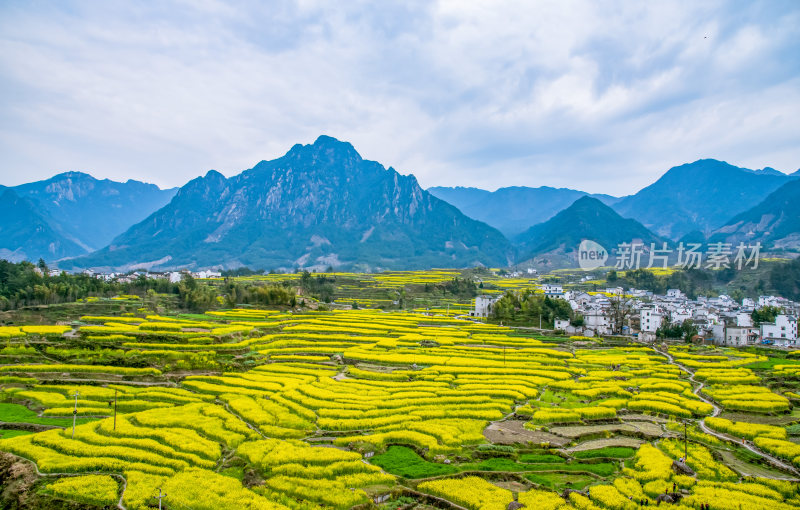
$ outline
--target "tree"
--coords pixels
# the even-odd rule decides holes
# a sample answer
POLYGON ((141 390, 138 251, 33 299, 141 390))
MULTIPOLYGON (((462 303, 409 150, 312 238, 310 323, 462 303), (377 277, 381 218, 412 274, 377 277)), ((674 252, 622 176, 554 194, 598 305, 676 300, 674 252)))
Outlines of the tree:
POLYGON ((553 328, 555 319, 571 319, 573 312, 568 302, 562 299, 554 299, 528 290, 519 292, 509 291, 496 302, 493 309, 492 317, 498 321, 509 322, 538 326, 541 320, 542 327, 553 328))
POLYGON ((611 325, 613 333, 621 335, 623 326, 627 325, 627 323, 631 315, 632 311, 629 300, 620 295, 614 295, 609 298, 609 316, 611 320, 611 325))
POLYGON ((780 295, 788 299, 796 300, 800 300, 800 258, 785 263, 777 264, 771 269, 769 277, 770 286, 780 295))
POLYGON ((767 323, 771 323, 775 321, 776 317, 782 312, 781 308, 773 306, 766 306, 759 308, 755 309, 751 314, 752 319, 755 324, 767 323))
POLYGON ((691 319, 686 319, 680 324, 670 324, 666 318, 664 318, 663 322, 656 332, 657 338, 663 338, 661 339, 672 338, 683 339, 690 342, 694 336, 698 334, 698 330, 694 323, 691 319))
POLYGON ((197 283, 194 277, 189 273, 187 272, 182 275, 181 279, 181 283, 189 290, 193 290, 197 288, 197 283))
POLYGON ((48 268, 43 258, 40 258, 37 265, 40 270, 45 274, 49 273, 48 272, 48 268))
POLYGON ((144 302, 147 308, 155 312, 157 309, 157 303, 158 303, 156 290, 152 289, 147 289, 145 297, 144 302))

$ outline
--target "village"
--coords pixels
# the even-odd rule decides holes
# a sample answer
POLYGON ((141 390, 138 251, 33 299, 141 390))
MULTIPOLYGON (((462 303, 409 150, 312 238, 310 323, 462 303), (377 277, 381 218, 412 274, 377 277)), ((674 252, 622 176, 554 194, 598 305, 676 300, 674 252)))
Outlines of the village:
MULTIPOLYGON (((546 296, 566 300, 579 320, 555 319, 554 329, 572 335, 579 335, 588 337, 614 335, 632 336, 643 342, 652 342, 656 340, 658 330, 665 326, 680 326, 688 321, 697 331, 692 340, 726 346, 742 347, 756 345, 766 345, 785 348, 794 348, 798 346, 798 316, 800 312, 800 303, 776 296, 761 296, 756 300, 745 297, 740 303, 725 295, 714 297, 699 296, 695 299, 690 299, 678 289, 669 289, 665 295, 658 295, 649 291, 616 287, 603 289, 598 292, 565 291, 561 285, 543 284, 540 288, 546 296), (772 322, 754 323, 753 312, 767 307, 780 310, 772 322)), ((498 296, 483 295, 476 298, 474 308, 469 314, 474 317, 487 317, 491 315, 494 303, 498 300, 498 296)))

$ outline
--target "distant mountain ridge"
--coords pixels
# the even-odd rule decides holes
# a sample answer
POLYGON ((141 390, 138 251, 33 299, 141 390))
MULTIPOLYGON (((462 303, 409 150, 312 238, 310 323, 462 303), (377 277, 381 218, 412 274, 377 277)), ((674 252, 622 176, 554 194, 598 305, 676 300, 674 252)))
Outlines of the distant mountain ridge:
POLYGON ((161 190, 158 186, 133 180, 118 182, 107 179, 101 180, 82 172, 64 172, 49 179, 20 185, 14 188, 18 195, 33 200, 50 219, 51 224, 64 235, 83 248, 85 252, 90 252, 108 245, 114 237, 168 203, 177 191, 177 188, 161 190))
POLYGON ((639 241, 645 244, 656 243, 660 245, 664 240, 633 219, 627 219, 622 217, 610 207, 595 198, 584 196, 546 222, 534 226, 514 238, 519 251, 519 262, 525 261, 544 254, 552 256, 569 256, 584 239, 595 241, 604 247, 609 253, 613 253, 619 244, 639 241))
POLYGON ((158 268, 238 267, 242 265, 271 269, 316 268, 337 267, 368 270, 379 268, 401 269, 439 266, 506 265, 513 261, 513 248, 500 232, 478 221, 468 218, 457 209, 420 188, 414 176, 405 176, 376 162, 363 160, 351 144, 322 135, 311 145, 296 145, 281 158, 259 163, 254 167, 228 179, 214 171, 193 180, 180 189, 170 203, 116 238, 110 246, 92 254, 65 262, 64 267, 129 269, 137 267, 158 268))
POLYGON ((591 194, 582 191, 565 188, 555 188, 544 186, 535 188, 514 186, 502 188, 492 192, 476 188, 452 187, 433 187, 428 189, 429 192, 455 206, 468 216, 491 225, 510 237, 517 235, 533 225, 546 221, 581 197, 590 196, 599 199, 608 205, 618 202, 618 198, 609 195, 591 194))
POLYGON ((767 249, 800 252, 800 179, 795 179, 785 184, 770 194, 761 202, 752 208, 733 217, 727 224, 716 230, 709 240, 713 242, 722 241, 729 242, 735 245, 741 242, 748 244, 759 242, 767 249))
POLYGON ((608 242, 627 237, 658 241, 758 240, 771 249, 800 251, 800 228, 794 203, 800 170, 788 175, 769 167, 753 171, 708 158, 672 168, 651 185, 630 196, 619 198, 565 188, 506 187, 493 191, 465 187, 421 189, 413 175, 404 176, 375 162, 364 160, 350 144, 322 135, 311 145, 296 145, 281 158, 263 162, 229 179, 213 170, 179 188, 160 190, 157 186, 130 180, 124 183, 98 179, 81 172, 65 172, 49 179, 9 188, 0 185, 0 231, 1 258, 56 261, 68 269, 196 268, 249 266, 266 269, 322 268, 333 267, 362 270, 508 264, 545 253, 567 253, 584 238, 608 242))
POLYGON ((13 188, 1 188, 0 193, 0 258, 16 262, 24 260, 36 261, 40 258, 51 260, 77 255, 86 252, 83 248, 53 228, 48 218, 39 212, 37 205, 31 200, 19 196, 13 188))
POLYGON ((787 182, 796 178, 768 168, 758 171, 740 168, 718 160, 704 159, 672 168, 654 183, 644 188, 635 194, 622 199, 612 207, 623 216, 635 219, 659 235, 672 239, 677 239, 693 231, 699 231, 707 234, 723 225, 732 217, 758 204, 770 193, 787 182))

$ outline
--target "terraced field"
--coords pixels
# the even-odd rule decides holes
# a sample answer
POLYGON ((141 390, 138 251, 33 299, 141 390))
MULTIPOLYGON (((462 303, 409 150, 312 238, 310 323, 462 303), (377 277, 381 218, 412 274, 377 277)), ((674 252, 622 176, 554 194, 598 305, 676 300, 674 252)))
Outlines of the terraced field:
MULTIPOLYGON (((296 312, 247 308, 186 315, 85 316, 73 326, 2 327, 0 378, 0 450, 34 463, 39 477, 35 490, 52 498, 94 507, 147 508, 158 505, 159 490, 165 509, 265 508, 348 508, 364 504, 392 508, 434 505, 474 509, 505 508, 512 501, 543 508, 632 509, 641 504, 671 503, 677 508, 797 508, 800 504, 797 482, 800 447, 793 439, 799 373, 790 359, 780 363, 761 353, 703 347, 623 345, 522 334, 509 328, 456 319, 452 316, 364 309, 296 312)), ((418 275, 399 275, 374 280, 386 286, 418 275)), ((431 281, 452 277, 444 272, 431 274, 431 281)))

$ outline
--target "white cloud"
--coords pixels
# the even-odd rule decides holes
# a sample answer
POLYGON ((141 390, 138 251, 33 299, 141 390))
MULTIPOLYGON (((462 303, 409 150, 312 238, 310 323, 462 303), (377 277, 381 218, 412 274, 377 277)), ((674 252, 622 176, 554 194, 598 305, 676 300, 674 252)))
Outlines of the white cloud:
POLYGON ((703 157, 717 157, 735 164, 793 170, 800 166, 799 7, 793 2, 752 5, 748 3, 546 1, 342 3, 312 1, 233 4, 212 1, 115 5, 98 3, 4 4, 0 9, 0 184, 15 184, 73 169, 117 179, 135 178, 177 186, 213 167, 231 176, 263 159, 279 157, 295 143, 309 143, 322 133, 350 141, 365 157, 416 175, 423 185, 473 185, 491 188, 510 185, 553 185, 617 194, 633 193, 672 166, 703 157))

